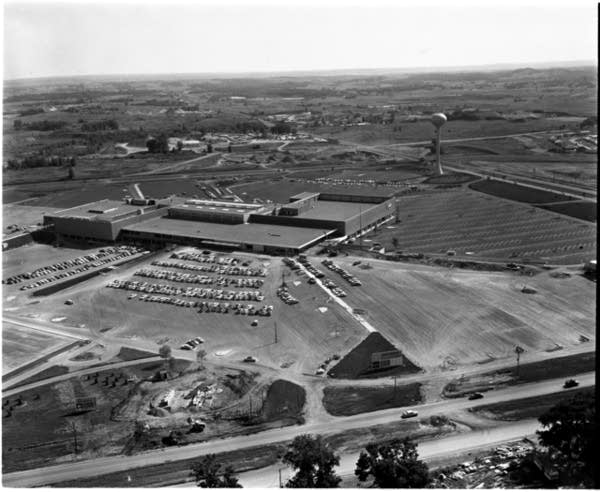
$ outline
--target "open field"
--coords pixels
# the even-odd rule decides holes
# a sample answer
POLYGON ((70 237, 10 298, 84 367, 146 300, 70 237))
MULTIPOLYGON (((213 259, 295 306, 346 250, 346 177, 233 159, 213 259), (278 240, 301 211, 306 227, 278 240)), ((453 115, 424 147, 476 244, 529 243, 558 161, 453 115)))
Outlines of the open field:
POLYGON ((567 264, 582 263, 595 256, 596 244, 596 226, 540 209, 466 190, 419 194, 398 198, 399 223, 390 224, 365 237, 371 241, 381 243, 385 248, 420 253, 444 253, 453 249, 457 255, 472 254, 473 258, 502 259, 517 261, 528 258, 545 260, 552 263, 567 264))
POLYGON ((2 322, 2 371, 5 373, 17 367, 54 350, 74 340, 63 337, 43 332, 12 324, 7 322, 2 322))
POLYGON ((507 421, 513 421, 539 417, 548 410, 562 401, 569 400, 579 393, 595 393, 593 387, 567 393, 559 392, 536 397, 520 399, 507 402, 474 407, 469 411, 486 418, 507 421))
MULTIPOLYGON (((266 267, 268 272, 265 283, 260 289, 266 299, 254 305, 274 305, 272 317, 211 313, 198 313, 197 309, 129 299, 130 291, 105 287, 113 279, 147 281, 186 289, 185 283, 134 277, 134 272, 145 266, 162 270, 164 267, 151 267, 150 262, 128 267, 124 265, 113 273, 92 279, 65 290, 26 308, 28 313, 35 313, 45 320, 66 318, 59 323, 66 326, 84 326, 94 334, 107 330, 109 336, 148 340, 152 344, 165 338, 175 349, 191 338, 201 336, 206 342, 203 348, 217 360, 241 360, 248 355, 258 357, 259 364, 292 367, 294 371, 314 373, 323 360, 335 353, 343 353, 358 343, 367 333, 363 327, 338 305, 328 301, 329 297, 317 286, 307 284, 306 278, 290 272, 278 258, 259 257, 255 255, 234 253, 220 255, 240 257, 251 262, 251 267, 266 267), (292 306, 284 304, 275 293, 282 280, 282 270, 286 275, 286 280, 291 294, 301 302, 292 306), (64 299, 72 299, 74 303, 71 307, 63 305, 64 299), (278 343, 274 343, 275 323, 277 324, 278 343), (258 319, 258 327, 250 326, 254 319, 258 319)), ((161 254, 155 260, 167 260, 171 254, 161 254)), ((184 271, 171 268, 174 273, 184 271)))
POLYGON ((392 263, 374 260, 369 262, 371 269, 365 270, 352 265, 355 258, 338 256, 334 261, 362 282, 362 287, 348 287, 345 301, 352 307, 366 310, 364 318, 412 361, 425 369, 459 367, 514 356, 514 347, 517 343, 528 351, 538 351, 578 345, 581 335, 593 341, 595 337, 595 286, 581 276, 559 279, 551 277, 548 272, 525 278, 513 273, 499 273, 458 271, 419 265, 392 263), (537 294, 525 294, 520 291, 524 284, 537 290, 537 294))
POLYGON ((396 389, 392 386, 364 387, 326 387, 324 391, 324 396, 323 403, 327 411, 331 414, 336 416, 343 415, 354 415, 360 413, 375 411, 387 408, 403 407, 419 403, 423 400, 420 393, 420 383, 413 383, 406 385, 399 385, 396 389))

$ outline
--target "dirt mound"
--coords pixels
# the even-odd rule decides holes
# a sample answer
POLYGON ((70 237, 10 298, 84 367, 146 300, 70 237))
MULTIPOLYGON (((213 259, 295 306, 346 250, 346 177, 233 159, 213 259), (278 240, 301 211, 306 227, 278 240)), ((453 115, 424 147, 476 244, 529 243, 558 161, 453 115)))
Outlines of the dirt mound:
POLYGON ((334 366, 327 374, 331 377, 342 379, 372 378, 395 374, 405 374, 419 372, 420 368, 415 365, 407 358, 392 344, 382 335, 378 332, 373 332, 366 337, 362 342, 353 349, 334 366), (376 353, 398 351, 397 357, 401 357, 404 361, 401 365, 379 369, 374 369, 371 365, 372 355, 376 353))
POLYGON ((302 387, 285 380, 277 380, 272 383, 267 392, 262 411, 263 418, 267 421, 284 417, 300 417, 306 398, 306 392, 302 387))

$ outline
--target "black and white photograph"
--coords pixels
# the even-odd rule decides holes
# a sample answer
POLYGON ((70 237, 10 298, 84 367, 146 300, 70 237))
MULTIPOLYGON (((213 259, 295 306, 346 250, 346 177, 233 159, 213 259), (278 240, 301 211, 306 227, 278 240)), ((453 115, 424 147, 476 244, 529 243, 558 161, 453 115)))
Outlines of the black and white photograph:
POLYGON ((2 486, 8 488, 183 488, 593 489, 600 489, 596 411, 596 339, 598 4, 592 1, 292 0, 109 0, 3 1, 2 124, 2 486))

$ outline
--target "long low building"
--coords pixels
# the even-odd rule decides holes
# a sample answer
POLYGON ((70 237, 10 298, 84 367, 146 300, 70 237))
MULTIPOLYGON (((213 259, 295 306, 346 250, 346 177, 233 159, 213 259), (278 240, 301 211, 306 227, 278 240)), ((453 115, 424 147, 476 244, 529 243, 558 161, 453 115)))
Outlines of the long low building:
POLYGON ((296 254, 329 237, 351 237, 392 217, 395 213, 394 201, 389 197, 358 194, 306 193, 291 196, 289 204, 269 205, 233 202, 174 198, 156 202, 152 200, 103 200, 45 215, 44 223, 53 227, 58 242, 79 241, 90 243, 100 243, 123 242, 153 246, 163 246, 167 244, 179 244, 203 246, 218 245, 239 249, 274 254, 296 254))
POLYGON ((327 237, 336 234, 334 229, 325 230, 321 229, 270 224, 249 223, 227 224, 211 222, 201 222, 178 219, 167 217, 159 217, 128 226, 123 229, 121 239, 129 243, 153 246, 161 246, 167 244, 176 244, 200 246, 208 246, 216 244, 242 250, 280 255, 296 254, 318 243, 327 237))

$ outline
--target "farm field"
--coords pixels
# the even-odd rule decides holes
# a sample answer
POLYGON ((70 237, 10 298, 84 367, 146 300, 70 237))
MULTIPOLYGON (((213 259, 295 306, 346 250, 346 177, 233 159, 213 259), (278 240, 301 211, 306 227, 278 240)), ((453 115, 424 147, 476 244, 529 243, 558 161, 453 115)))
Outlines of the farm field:
POLYGON ((420 253, 444 253, 453 249, 460 256, 470 253, 473 258, 481 258, 517 261, 528 259, 544 260, 551 263, 568 264, 582 263, 596 256, 596 225, 579 221, 559 214, 467 190, 417 194, 398 198, 400 222, 387 225, 363 239, 364 243, 379 242, 388 250, 398 250, 420 253))
MULTIPOLYGON (((49 298, 40 298, 39 304, 23 306, 20 312, 35 313, 41 320, 60 319, 60 324, 66 327, 84 326, 94 334, 146 341, 158 351, 157 341, 163 341, 176 348, 191 338, 201 336, 205 341, 203 348, 208 352, 208 359, 240 361, 250 354, 256 357, 260 365, 284 366, 295 372, 306 372, 313 374, 323 361, 335 353, 343 353, 360 342, 368 333, 363 327, 338 305, 329 301, 329 297, 317 286, 307 284, 305 277, 292 273, 279 258, 261 257, 248 254, 218 254, 223 257, 235 256, 250 261, 250 267, 265 267, 268 271, 264 285, 257 289, 243 289, 194 284, 134 276, 135 271, 145 268, 182 273, 202 274, 217 278, 217 274, 205 273, 151 265, 149 261, 130 267, 124 265, 110 274, 93 279, 55 294, 49 298), (165 284, 176 288, 209 287, 229 290, 260 290, 265 296, 264 301, 228 301, 258 306, 273 305, 273 313, 271 317, 228 313, 198 313, 198 309, 128 298, 132 291, 105 287, 114 279, 165 284), (299 300, 299 304, 287 305, 277 297, 276 292, 281 283, 283 271, 291 295, 299 300), (73 299, 73 306, 64 306, 64 299, 73 299), (278 342, 274 343, 276 322, 278 342), (255 318, 259 326, 250 326, 255 318)), ((152 259, 159 261, 173 261, 167 252, 152 259)), ((179 299, 201 301, 204 299, 189 298, 178 295, 179 299)), ((183 264, 198 265, 198 263, 176 260, 183 264)), ((255 278, 226 275, 233 279, 255 278)))
POLYGON ((376 260, 369 261, 371 268, 367 270, 352 265, 355 258, 338 256, 334 262, 362 281, 362 287, 348 287, 345 301, 353 308, 365 309, 364 318, 410 360, 426 370, 443 369, 484 363, 492 360, 513 357, 515 343, 532 352, 579 345, 581 335, 590 340, 595 340, 595 286, 582 277, 554 278, 546 271, 530 278, 515 274, 448 270, 421 265, 397 264, 376 260), (527 294, 520 292, 524 284, 537 290, 537 294, 527 294))
POLYGON ((13 324, 9 322, 2 322, 2 371, 5 373, 17 367, 32 361, 62 346, 72 342, 74 340, 68 338, 39 331, 13 324))

